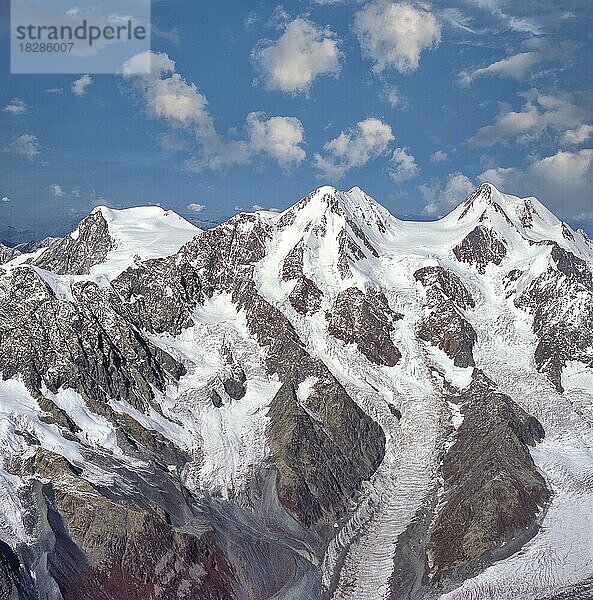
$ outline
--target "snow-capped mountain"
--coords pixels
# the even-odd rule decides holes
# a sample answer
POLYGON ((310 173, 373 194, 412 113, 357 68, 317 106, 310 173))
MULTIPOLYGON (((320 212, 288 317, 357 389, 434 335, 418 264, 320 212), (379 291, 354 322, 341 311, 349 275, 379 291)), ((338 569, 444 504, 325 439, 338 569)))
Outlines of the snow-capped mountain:
POLYGON ((0 248, 0 598, 47 599, 315 599, 583 599, 593 597, 593 242, 555 217, 535 198, 518 199, 484 183, 446 217, 434 222, 402 222, 359 189, 319 188, 282 213, 244 213, 203 232, 170 211, 147 207, 118 211, 98 207, 71 235, 31 252, 0 248))

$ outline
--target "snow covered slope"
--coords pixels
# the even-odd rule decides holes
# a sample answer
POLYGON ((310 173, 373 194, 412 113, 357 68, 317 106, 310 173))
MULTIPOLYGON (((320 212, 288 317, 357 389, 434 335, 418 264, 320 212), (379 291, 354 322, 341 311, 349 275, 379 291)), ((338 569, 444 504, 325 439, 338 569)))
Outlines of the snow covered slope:
POLYGON ((68 237, 56 241, 35 260, 34 264, 52 271, 59 275, 81 275, 99 282, 108 282, 136 262, 167 256, 176 253, 181 246, 199 233, 199 229, 172 211, 166 211, 156 206, 150 206, 116 210, 99 205, 68 237))
POLYGON ((0 587, 21 598, 133 597, 391 599, 588 598, 593 576, 593 249, 587 238, 555 217, 536 198, 517 199, 485 183, 441 221, 417 223, 398 220, 360 189, 318 188, 282 213, 243 213, 212 229, 202 232, 175 214, 152 206, 116 211, 100 206, 70 235, 33 254, 14 257, 0 268, 0 541, 0 587))

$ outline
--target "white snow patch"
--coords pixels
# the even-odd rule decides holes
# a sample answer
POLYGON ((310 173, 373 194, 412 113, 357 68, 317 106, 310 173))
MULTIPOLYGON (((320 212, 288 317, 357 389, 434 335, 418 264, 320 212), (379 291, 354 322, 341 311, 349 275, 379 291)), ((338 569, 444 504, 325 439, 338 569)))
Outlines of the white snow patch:
POLYGON ((100 447, 116 455, 123 455, 122 451, 117 444, 116 432, 114 426, 104 418, 94 413, 89 409, 84 400, 75 390, 62 388, 54 394, 44 386, 42 390, 43 395, 54 402, 58 407, 64 411, 81 430, 77 435, 85 445, 93 447, 100 447))

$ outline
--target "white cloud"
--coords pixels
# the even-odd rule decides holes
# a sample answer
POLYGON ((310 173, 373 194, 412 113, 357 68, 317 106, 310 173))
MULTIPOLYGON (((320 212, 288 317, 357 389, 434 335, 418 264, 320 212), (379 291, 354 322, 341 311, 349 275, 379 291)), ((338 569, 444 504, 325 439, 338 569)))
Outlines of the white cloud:
POLYGON ((531 90, 524 95, 527 100, 521 111, 515 112, 504 106, 493 124, 481 128, 468 142, 473 146, 489 146, 515 138, 520 142, 526 143, 539 138, 548 130, 555 133, 561 133, 579 126, 593 114, 593 107, 585 105, 577 105, 569 95, 557 96, 542 94, 535 90, 531 90))
POLYGON ((201 204, 195 203, 192 203, 188 204, 187 209, 193 212, 199 213, 203 211, 206 207, 207 206, 201 204))
POLYGON ((5 203, 7 203, 11 201, 9 197, 7 196, 3 196, 0 201, 0 202, 5 203))
POLYGON ((300 146, 304 141, 304 131, 301 123, 296 117, 272 117, 266 120, 264 114, 260 112, 252 112, 247 117, 247 125, 250 147, 253 152, 263 152, 276 160, 281 167, 286 168, 299 165, 306 157, 306 153, 300 146))
POLYGON ((135 76, 150 76, 154 78, 158 78, 167 73, 171 73, 175 71, 175 61, 170 58, 167 54, 162 52, 158 53, 150 51, 145 51, 133 56, 123 64, 120 70, 120 74, 127 78, 135 76))
POLYGON ((364 54, 375 62, 373 69, 378 74, 388 68, 393 68, 402 73, 412 72, 418 68, 421 53, 424 49, 436 47, 440 41, 441 28, 436 18, 430 11, 420 5, 416 6, 408 2, 393 2, 386 0, 374 0, 355 14, 353 29, 358 38, 364 54))
POLYGON ((362 166, 374 159, 386 153, 390 144, 395 138, 390 126, 377 118, 369 118, 360 122, 352 129, 346 131, 324 145, 325 156, 315 154, 315 167, 322 177, 338 180, 346 174, 350 169, 362 166))
POLYGON ((231 139, 229 132, 226 137, 218 133, 208 107, 207 99, 194 84, 186 81, 175 69, 175 62, 163 53, 146 52, 135 56, 122 66, 120 73, 129 83, 143 105, 148 116, 166 120, 173 128, 173 134, 160 134, 157 138, 158 143, 169 149, 182 150, 185 146, 185 140, 177 133, 190 132, 201 146, 201 155, 188 157, 183 164, 184 169, 194 173, 207 169, 219 169, 236 164, 248 164, 255 155, 262 154, 275 160, 284 168, 298 166, 307 156, 301 146, 304 142, 304 132, 301 122, 295 117, 273 116, 269 118, 262 112, 250 112, 246 118, 247 139, 231 139))
POLYGON ((459 172, 448 174, 447 180, 443 188, 439 180, 434 180, 429 184, 422 184, 417 188, 425 203, 423 210, 424 214, 432 216, 441 216, 447 213, 461 202, 474 190, 475 186, 468 177, 459 172))
POLYGON ((188 84, 178 73, 174 73, 169 77, 162 79, 153 79, 147 91, 146 102, 147 110, 152 116, 178 122, 182 124, 193 122, 210 127, 210 118, 208 114, 206 97, 199 93, 195 84, 188 84))
POLYGON ((389 104, 394 107, 401 103, 401 98, 398 90, 396 86, 392 86, 386 87, 381 91, 380 97, 389 104))
POLYGON ((490 168, 478 176, 480 181, 489 181, 502 190, 513 194, 529 196, 534 195, 540 198, 549 208, 562 216, 569 218, 583 212, 589 211, 591 206, 591 190, 593 186, 593 149, 583 149, 575 152, 561 151, 542 159, 535 159, 525 170, 514 167, 506 168, 490 168))
POLYGON ((186 82, 181 75, 175 72, 175 62, 165 53, 155 53, 148 50, 131 57, 122 67, 120 71, 124 78, 133 82, 143 99, 147 114, 152 117, 165 119, 180 125, 186 125, 190 123, 200 124, 202 128, 208 129, 214 128, 207 110, 207 100, 198 90, 195 84, 186 82))
POLYGON ((571 62, 576 45, 572 42, 553 43, 548 38, 530 37, 522 43, 523 52, 518 52, 484 67, 460 72, 459 79, 461 84, 468 85, 474 80, 480 77, 487 76, 504 77, 522 81, 532 74, 533 67, 542 63, 552 61, 565 65, 571 62))
POLYGON ((400 183, 406 181, 416 176, 419 172, 419 168, 413 155, 409 154, 409 148, 396 148, 393 153, 391 161, 393 166, 389 171, 389 175, 393 182, 400 183))
POLYGON ((445 152, 441 150, 437 150, 432 154, 430 158, 431 162, 444 162, 448 160, 448 154, 445 152))
POLYGON ((3 110, 12 114, 23 114, 27 112, 27 106, 25 102, 21 100, 17 99, 13 99, 5 106, 3 110))
POLYGON ((88 74, 84 74, 78 79, 73 82, 71 86, 72 92, 79 97, 86 96, 87 88, 91 85, 93 81, 92 77, 88 74))
POLYGON ((496 76, 513 78, 520 81, 524 79, 533 66, 542 60, 542 56, 538 53, 534 52, 524 52, 509 57, 491 64, 486 67, 477 69, 471 72, 463 71, 460 75, 460 81, 464 84, 468 84, 475 79, 482 76, 496 76))
POLYGON ((65 192, 64 192, 59 184, 52 184, 49 186, 49 190, 54 197, 60 198, 64 196, 65 196, 65 192))
POLYGON ((253 204, 252 207, 251 207, 253 211, 267 211, 276 213, 280 212, 279 209, 273 207, 267 208, 261 205, 257 204, 253 204))
POLYGON ((246 142, 234 140, 226 140, 217 132, 212 118, 207 108, 208 104, 206 97, 199 92, 195 84, 187 82, 179 73, 175 72, 175 62, 165 53, 155 53, 148 51, 134 56, 122 66, 120 73, 132 86, 144 106, 148 117, 164 119, 175 127, 189 128, 202 147, 203 156, 199 158, 191 157, 184 162, 184 169, 194 172, 198 172, 206 168, 219 169, 231 164, 246 164, 249 159, 249 148, 246 142))
POLYGON ((586 142, 593 137, 593 125, 583 124, 576 128, 565 131, 561 139, 561 143, 564 145, 579 145, 586 142))
POLYGON ((36 135, 28 134, 24 134, 17 137, 6 149, 7 151, 24 155, 31 159, 39 153, 39 140, 36 135))
POLYGON ((260 71, 265 87, 269 89, 292 93, 307 93, 317 77, 324 75, 338 76, 341 68, 340 62, 342 54, 339 48, 339 41, 330 29, 320 27, 306 18, 298 17, 285 25, 284 33, 277 41, 261 40, 252 52, 252 59, 260 71))
POLYGON ((63 92, 63 88, 55 87, 53 88, 49 88, 45 90, 47 92, 45 93, 56 94, 60 94, 63 92))

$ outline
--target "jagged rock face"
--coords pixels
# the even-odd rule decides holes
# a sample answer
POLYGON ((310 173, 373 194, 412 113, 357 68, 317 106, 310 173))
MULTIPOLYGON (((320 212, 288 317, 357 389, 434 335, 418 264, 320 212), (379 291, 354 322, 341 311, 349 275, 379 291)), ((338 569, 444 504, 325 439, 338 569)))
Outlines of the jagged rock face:
POLYGON ((471 325, 464 317, 461 310, 467 310, 475 307, 475 301, 458 277, 453 273, 441 267, 425 267, 415 272, 414 276, 416 280, 422 283, 426 294, 426 307, 429 312, 428 317, 421 322, 418 332, 420 339, 427 341, 445 351, 448 356, 453 359, 455 366, 462 367, 474 366, 473 346, 477 340, 477 334, 471 325))
POLYGON ((61 275, 68 274, 77 275, 88 274, 93 266, 104 261, 108 253, 114 246, 114 241, 110 235, 108 225, 101 212, 97 211, 82 221, 75 233, 62 239, 55 241, 39 258, 34 261, 35 265, 61 275))
POLYGON ((470 387, 449 397, 449 401, 458 406, 463 419, 455 434, 454 443, 445 456, 442 467, 444 486, 442 497, 429 532, 428 551, 431 578, 438 579, 452 569, 472 565, 488 552, 493 551, 519 537, 533 535, 537 516, 542 508, 549 502, 550 494, 544 479, 535 466, 527 448, 542 440, 545 433, 540 423, 526 413, 507 396, 496 391, 492 382, 476 370, 470 387))
POLYGON ((191 311, 204 297, 200 280, 196 271, 186 260, 177 264, 175 256, 164 259, 157 259, 146 261, 137 267, 127 269, 112 282, 113 291, 112 302, 120 311, 128 316, 138 327, 154 333, 170 332, 174 336, 192 324, 191 311))
POLYGON ((139 215, 153 226, 153 215, 180 228, 179 241, 141 256, 126 256, 127 248, 141 248, 124 213, 100 209, 82 222, 75 234, 53 243, 32 265, 32 255, 0 269, 0 597, 36 600, 123 598, 326 598, 330 600, 397 598, 464 600, 472 598, 546 597, 587 588, 587 526, 565 531, 574 514, 593 513, 593 500, 584 483, 593 467, 585 442, 593 437, 587 370, 574 388, 574 370, 591 366, 593 286, 588 241, 563 225, 534 199, 516 200, 484 184, 442 222, 410 225, 397 221, 360 190, 319 189, 282 214, 243 214, 202 233, 164 213, 139 215), (580 587, 558 565, 570 562, 583 581, 580 587), (566 387, 565 398, 532 365, 532 357, 540 371, 566 387), (503 574, 492 582, 488 566, 503 574), (545 564, 546 581, 539 580, 540 564, 545 564))
POLYGON ((266 360, 269 371, 277 375, 283 385, 270 403, 268 434, 273 460, 279 474, 278 483, 280 501, 291 513, 308 526, 319 526, 343 513, 362 482, 369 478, 383 458, 385 439, 380 427, 364 414, 321 362, 313 359, 302 347, 290 322, 252 289, 246 289, 239 303, 245 309, 248 327, 266 350, 266 360))
POLYGON ((94 401, 106 403, 113 398, 122 398, 141 411, 146 409, 154 395, 151 386, 163 390, 168 378, 178 379, 184 372, 183 366, 152 344, 118 315, 106 301, 95 283, 82 283, 74 285, 72 302, 59 300, 48 285, 31 269, 17 268, 4 284, 6 301, 0 308, 0 369, 5 379, 19 375, 31 391, 40 393, 43 386, 56 393, 62 388, 72 388, 94 401))
POLYGON ((469 263, 475 265, 479 273, 483 274, 488 264, 492 263, 496 265, 500 265, 507 252, 505 243, 495 231, 488 227, 483 226, 479 226, 474 229, 457 245, 453 248, 453 252, 459 261, 469 263))
POLYGON ((323 294, 314 282, 305 276, 301 276, 298 280, 289 296, 289 302, 294 309, 302 315, 309 315, 318 311, 321 306, 321 301, 323 294))
POLYGON ((10 600, 18 598, 18 592, 17 587, 19 576, 20 563, 17 556, 8 545, 0 540, 0 598, 10 600))
POLYGON ((593 365, 593 358, 589 350, 593 333, 593 274, 584 260, 555 244, 552 248, 550 254, 551 263, 547 270, 534 280, 530 284, 515 300, 515 305, 533 313, 533 329, 539 340, 534 356, 538 369, 546 373, 559 391, 562 391, 562 371, 567 361, 574 360, 593 365))
POLYGON ((402 356, 391 340, 390 335, 394 328, 393 323, 402 316, 391 310, 383 293, 371 289, 364 293, 354 286, 339 293, 330 312, 327 316, 329 333, 348 344, 356 344, 358 350, 374 363, 379 365, 394 366, 402 356))
POLYGON ((8 247, 0 243, 0 264, 5 263, 20 255, 19 250, 14 248, 8 247))

